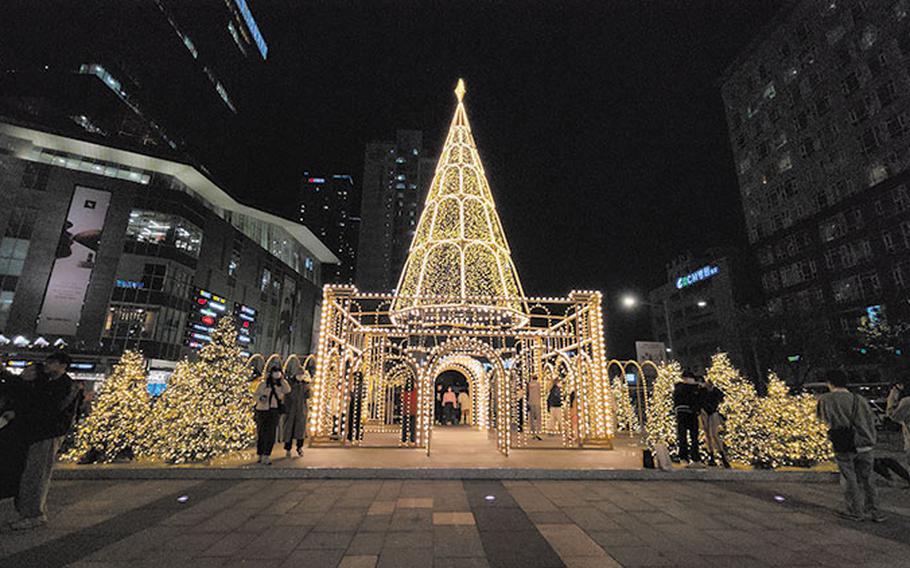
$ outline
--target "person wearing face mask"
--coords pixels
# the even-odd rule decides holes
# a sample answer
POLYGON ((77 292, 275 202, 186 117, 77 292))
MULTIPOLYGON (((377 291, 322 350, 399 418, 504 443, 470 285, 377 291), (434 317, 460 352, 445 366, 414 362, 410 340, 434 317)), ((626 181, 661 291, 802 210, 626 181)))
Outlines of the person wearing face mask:
POLYGON ((308 411, 308 400, 310 396, 310 389, 305 370, 291 377, 291 390, 285 399, 286 412, 282 418, 282 439, 284 443, 285 455, 286 459, 292 457, 291 449, 293 440, 296 440, 296 457, 302 457, 308 411))
POLYGON ((279 368, 274 366, 269 372, 266 378, 258 385, 254 394, 255 404, 255 419, 257 427, 257 447, 258 463, 264 465, 271 465, 270 455, 276 440, 277 429, 280 416, 284 407, 284 398, 292 390, 279 368))

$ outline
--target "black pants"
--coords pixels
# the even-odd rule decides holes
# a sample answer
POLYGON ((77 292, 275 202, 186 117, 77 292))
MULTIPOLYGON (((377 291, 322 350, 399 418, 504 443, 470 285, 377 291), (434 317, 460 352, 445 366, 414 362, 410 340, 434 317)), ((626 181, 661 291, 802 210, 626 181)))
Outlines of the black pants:
MULTIPOLYGON (((296 438, 296 448, 298 451, 302 450, 304 441, 302 438, 296 438)), ((284 447, 285 451, 290 451, 292 447, 292 439, 289 439, 284 442, 284 447)))
POLYGON ((415 443, 416 415, 404 415, 402 419, 401 442, 408 442, 415 443))
POLYGON ((873 465, 873 470, 887 480, 891 480, 891 470, 898 475, 898 476, 906 481, 910 482, 910 475, 906 469, 902 465, 892 458, 874 458, 873 465))
POLYGON ((255 419, 257 427, 257 455, 262 456, 270 456, 276 440, 277 427, 279 418, 279 414, 277 409, 273 409, 266 411, 255 411, 255 419))
POLYGON ((677 442, 679 449, 679 456, 680 460, 690 460, 694 462, 700 461, 698 436, 699 432, 698 421, 698 417, 696 413, 688 412, 677 412, 677 442))

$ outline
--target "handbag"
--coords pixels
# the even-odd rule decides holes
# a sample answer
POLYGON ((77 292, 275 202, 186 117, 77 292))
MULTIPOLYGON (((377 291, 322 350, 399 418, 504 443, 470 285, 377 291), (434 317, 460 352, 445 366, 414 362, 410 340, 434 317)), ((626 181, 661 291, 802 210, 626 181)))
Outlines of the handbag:
POLYGON ((835 453, 848 453, 856 451, 855 438, 855 430, 853 426, 856 417, 857 401, 857 395, 853 393, 853 404, 850 425, 846 427, 834 428, 829 428, 828 435, 833 447, 835 453))
POLYGON ((277 395, 274 385, 270 386, 271 391, 270 396, 270 401, 272 395, 277 399, 277 404, 276 408, 279 414, 283 415, 287 413, 287 407, 285 404, 283 399, 277 395))

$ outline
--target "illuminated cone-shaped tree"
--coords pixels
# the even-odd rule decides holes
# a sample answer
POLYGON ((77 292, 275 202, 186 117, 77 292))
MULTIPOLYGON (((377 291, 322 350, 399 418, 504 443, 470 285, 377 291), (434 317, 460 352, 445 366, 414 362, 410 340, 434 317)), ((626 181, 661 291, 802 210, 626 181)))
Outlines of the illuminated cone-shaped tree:
POLYGON ((87 458, 93 461, 110 462, 120 458, 129 458, 143 455, 148 449, 148 429, 150 422, 150 397, 148 393, 144 358, 137 351, 125 351, 110 375, 102 384, 94 399, 91 412, 76 428, 74 446, 65 456, 71 460, 87 458))
POLYGON ((612 378, 611 387, 615 402, 615 410, 618 430, 633 431, 639 431, 639 425, 638 415, 632 405, 628 387, 622 376, 612 378))
POLYGON ((677 454, 676 435, 676 421, 673 402, 673 395, 674 385, 682 379, 682 371, 679 363, 674 361, 667 364, 660 364, 657 369, 657 376, 654 382, 650 402, 648 407, 646 428, 648 446, 653 449, 659 444, 665 444, 673 455, 677 454))
POLYGON ((464 84, 460 79, 456 91, 458 102, 455 112, 397 288, 397 296, 392 307, 395 319, 400 322, 419 320, 421 324, 434 323, 482 326, 493 325, 511 326, 526 320, 526 310, 522 301, 517 300, 523 293, 470 127, 463 101, 464 84))
POLYGON ((755 462, 760 465, 774 468, 787 465, 808 466, 829 459, 831 455, 831 447, 827 437, 827 427, 816 418, 815 410, 816 402, 813 396, 806 394, 791 397, 785 384, 776 374, 770 373, 767 396, 761 400, 761 420, 763 429, 767 434, 761 446, 756 449, 755 462))
POLYGON ((253 397, 246 364, 236 340, 237 333, 231 318, 223 317, 212 334, 212 341, 201 349, 196 362, 182 362, 178 365, 156 407, 157 454, 168 462, 179 463, 209 459, 249 447, 255 441, 255 428, 253 420, 253 397))
POLYGON ((726 353, 717 353, 712 358, 712 363, 706 374, 706 379, 711 381, 724 392, 724 399, 718 411, 726 417, 723 435, 723 439, 730 459, 752 464, 756 462, 762 448, 767 444, 769 434, 764 428, 761 413, 760 402, 754 387, 749 381, 745 379, 731 363, 726 353))

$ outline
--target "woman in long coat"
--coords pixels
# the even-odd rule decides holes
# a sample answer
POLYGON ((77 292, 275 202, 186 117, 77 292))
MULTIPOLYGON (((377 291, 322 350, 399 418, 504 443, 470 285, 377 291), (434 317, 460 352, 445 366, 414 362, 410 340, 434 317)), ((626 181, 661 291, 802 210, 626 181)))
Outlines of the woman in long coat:
POLYGON ((296 440, 296 457, 302 457, 308 414, 308 400, 310 396, 310 390, 306 372, 301 372, 292 379, 290 393, 285 396, 284 400, 286 412, 282 418, 282 438, 284 442, 285 456, 291 458, 292 441, 296 440))

